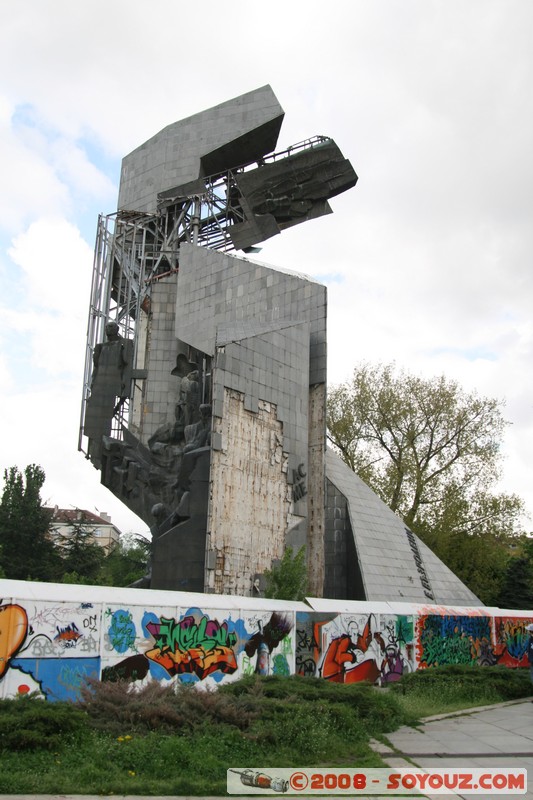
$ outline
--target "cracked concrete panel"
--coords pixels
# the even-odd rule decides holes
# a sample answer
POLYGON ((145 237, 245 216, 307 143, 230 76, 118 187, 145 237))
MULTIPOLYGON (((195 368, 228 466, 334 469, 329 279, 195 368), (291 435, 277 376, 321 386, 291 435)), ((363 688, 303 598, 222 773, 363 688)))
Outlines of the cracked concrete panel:
POLYGON ((288 459, 283 450, 283 427, 277 417, 275 404, 259 401, 257 414, 245 410, 243 394, 226 388, 224 400, 224 417, 213 419, 213 432, 221 436, 221 449, 212 452, 210 498, 208 528, 209 550, 216 552, 215 569, 207 569, 206 589, 217 593, 238 594, 250 594, 254 575, 270 568, 273 559, 281 559, 285 545, 286 531, 299 521, 291 512, 292 505, 291 488, 287 482, 288 459))

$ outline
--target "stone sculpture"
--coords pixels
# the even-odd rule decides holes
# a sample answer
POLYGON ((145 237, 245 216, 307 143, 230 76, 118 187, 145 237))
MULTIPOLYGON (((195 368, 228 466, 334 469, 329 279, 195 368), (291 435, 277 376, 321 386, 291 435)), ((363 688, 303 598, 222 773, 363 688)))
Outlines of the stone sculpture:
MULTIPOLYGON (((329 200, 357 184, 357 175, 332 138, 319 135, 275 153, 284 113, 269 85, 166 127, 123 159, 117 213, 99 220, 90 320, 120 319, 126 338, 111 326, 104 343, 90 337, 86 363, 83 426, 87 456, 100 471, 102 482, 149 525, 153 538, 151 570, 144 583, 152 588, 253 595, 263 589, 264 575, 289 547, 306 547, 309 595, 366 599, 449 602, 478 600, 419 542, 415 548, 401 521, 326 448, 326 287, 301 275, 286 273, 229 252, 251 252, 257 244, 293 226, 331 212, 329 200)), ((257 638, 258 663, 269 655, 262 631, 257 638)))
POLYGON ((133 342, 124 339, 120 336, 118 323, 110 320, 105 327, 106 341, 95 346, 93 357, 93 368, 90 392, 85 419, 85 432, 90 441, 90 457, 97 466, 100 462, 102 436, 109 436, 113 417, 120 406, 130 397, 132 374, 132 352, 133 342))

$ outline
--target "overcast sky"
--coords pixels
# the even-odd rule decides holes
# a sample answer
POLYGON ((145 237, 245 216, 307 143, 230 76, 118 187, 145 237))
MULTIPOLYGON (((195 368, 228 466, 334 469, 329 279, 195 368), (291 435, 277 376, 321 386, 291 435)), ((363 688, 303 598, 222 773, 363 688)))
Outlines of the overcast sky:
POLYGON ((533 267, 533 3, 529 0, 362 0, 253 3, 249 0, 185 4, 176 0, 78 0, 0 0, 0 385, 0 468, 38 462, 47 473, 43 496, 50 504, 109 512, 122 531, 148 532, 145 525, 99 484, 99 474, 77 449, 87 314, 97 214, 115 212, 121 158, 167 124, 269 83, 286 113, 277 149, 316 134, 332 135, 360 177, 357 187, 331 201, 335 214, 301 225, 263 244, 259 260, 314 276, 328 285, 329 383, 347 380, 358 361, 390 362, 427 377, 444 374, 481 395, 505 399, 508 426, 502 489, 522 495, 533 512, 533 267))

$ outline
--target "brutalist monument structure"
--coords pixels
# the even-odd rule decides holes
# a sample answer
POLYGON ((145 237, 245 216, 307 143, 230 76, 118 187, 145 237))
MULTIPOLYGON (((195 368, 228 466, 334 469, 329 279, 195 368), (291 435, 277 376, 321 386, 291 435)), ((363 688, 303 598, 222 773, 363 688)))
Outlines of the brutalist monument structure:
POLYGON ((329 199, 355 186, 358 176, 332 139, 320 135, 275 153, 284 113, 269 85, 166 127, 123 159, 117 212, 99 219, 90 307, 80 440, 79 446, 100 472, 102 483, 150 526, 153 538, 151 572, 146 581, 151 588, 250 595, 262 591, 263 575, 288 547, 306 546, 310 595, 338 598, 474 604, 480 602, 326 446, 326 287, 300 274, 284 272, 253 260, 254 246, 292 226, 331 212, 329 199))

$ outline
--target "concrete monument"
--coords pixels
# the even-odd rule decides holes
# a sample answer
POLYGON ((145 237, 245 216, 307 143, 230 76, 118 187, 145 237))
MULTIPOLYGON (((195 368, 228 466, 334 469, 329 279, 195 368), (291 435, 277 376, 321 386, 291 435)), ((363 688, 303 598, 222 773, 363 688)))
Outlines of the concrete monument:
POLYGON ((275 269, 234 252, 252 253, 255 245, 289 227, 331 212, 329 199, 356 185, 357 175, 331 138, 319 136, 274 153, 284 113, 268 85, 166 127, 123 159, 117 212, 99 220, 89 325, 80 447, 101 472, 101 482, 149 525, 153 535, 152 570, 145 583, 152 588, 249 595, 262 591, 263 575, 288 547, 306 546, 310 595, 361 599, 475 603, 479 602, 326 446, 326 287, 304 276, 275 269), (102 340, 109 321, 116 323, 108 342, 102 340))

